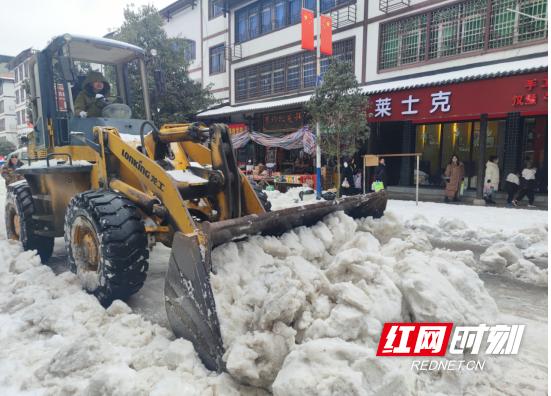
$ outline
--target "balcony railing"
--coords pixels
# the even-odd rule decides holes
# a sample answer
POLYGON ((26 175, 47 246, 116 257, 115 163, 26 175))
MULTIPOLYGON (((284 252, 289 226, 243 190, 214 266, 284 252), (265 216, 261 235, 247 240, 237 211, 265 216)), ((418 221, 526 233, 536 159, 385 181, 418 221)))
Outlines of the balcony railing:
POLYGON ((410 0, 379 0, 379 8, 381 12, 386 13, 387 13, 398 10, 405 7, 409 7, 410 5, 410 0))
POLYGON ((347 6, 333 10, 330 13, 332 20, 332 25, 333 29, 337 29, 356 23, 357 19, 357 11, 356 13, 357 8, 355 2, 347 6))
POLYGON ((239 43, 233 43, 235 44, 226 45, 225 48, 225 53, 226 59, 232 60, 240 59, 243 57, 242 54, 242 45, 239 43))

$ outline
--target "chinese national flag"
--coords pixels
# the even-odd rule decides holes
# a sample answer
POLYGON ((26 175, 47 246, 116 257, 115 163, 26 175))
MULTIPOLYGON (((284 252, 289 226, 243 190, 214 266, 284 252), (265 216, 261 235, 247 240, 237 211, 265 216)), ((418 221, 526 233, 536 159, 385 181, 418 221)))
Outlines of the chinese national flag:
POLYGON ((332 20, 330 16, 321 15, 321 33, 320 37, 321 41, 320 48, 320 53, 331 56, 332 54, 332 20))
POLYGON ((314 41, 314 13, 311 11, 306 9, 302 9, 301 14, 301 18, 302 38, 301 36, 302 44, 302 48, 308 50, 315 50, 314 41))

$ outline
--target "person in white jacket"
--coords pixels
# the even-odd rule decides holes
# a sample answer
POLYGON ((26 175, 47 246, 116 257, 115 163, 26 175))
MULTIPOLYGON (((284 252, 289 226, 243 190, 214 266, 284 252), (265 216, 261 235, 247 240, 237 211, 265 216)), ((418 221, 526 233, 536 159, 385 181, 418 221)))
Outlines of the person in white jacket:
POLYGON ((516 198, 513 202, 514 206, 518 206, 520 201, 527 195, 529 200, 528 207, 536 207, 533 205, 536 186, 536 176, 537 168, 533 165, 532 161, 528 160, 524 169, 522 170, 520 184, 520 189, 516 198))
POLYGON ((495 204, 495 201, 493 199, 493 193, 498 191, 500 178, 500 171, 498 165, 498 157, 494 155, 489 158, 486 164, 485 177, 484 176, 485 186, 485 194, 484 198, 487 204, 495 204))

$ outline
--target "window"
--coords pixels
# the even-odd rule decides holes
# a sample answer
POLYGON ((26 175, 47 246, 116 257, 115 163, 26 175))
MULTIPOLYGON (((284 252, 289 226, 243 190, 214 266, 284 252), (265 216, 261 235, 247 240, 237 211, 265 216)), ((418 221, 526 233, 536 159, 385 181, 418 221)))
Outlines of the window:
POLYGON ((255 37, 259 36, 259 20, 258 11, 255 6, 255 8, 251 8, 249 11, 248 18, 248 38, 251 39, 255 38, 255 37))
POLYGON ((23 87, 21 87, 20 92, 20 99, 22 103, 25 101, 25 95, 26 97, 25 88, 23 87))
POLYGON ((218 46, 210 48, 209 53, 209 74, 211 75, 225 72, 226 68, 225 61, 225 45, 223 44, 218 46))
POLYGON ((16 104, 19 104, 20 102, 20 95, 19 90, 16 90, 16 104))
MULTIPOLYGON (((256 65, 246 67, 236 70, 235 74, 236 88, 236 100, 241 101, 261 97, 265 97, 303 90, 311 90, 316 84, 315 61, 315 55, 311 52, 304 51, 299 53, 276 59, 256 65)), ((333 55, 331 59, 354 63, 354 39, 348 39, 333 43, 333 55)), ((329 57, 322 57, 322 73, 329 63, 329 57)))
POLYGON ((264 2, 261 8, 261 30, 262 34, 267 33, 269 33, 272 29, 272 6, 271 2, 264 2))
POLYGON ((184 39, 185 44, 184 53, 184 57, 187 62, 195 61, 196 57, 196 43, 194 40, 188 39, 184 39))
MULTIPOLYGON (((301 1, 299 0, 291 0, 289 3, 289 8, 290 22, 291 26, 293 24, 300 23, 301 21, 301 1)), ((309 8, 311 9, 315 9, 315 7, 313 8, 309 8)))
POLYGON ((383 24, 380 26, 379 69, 394 68, 403 65, 447 57, 475 51, 505 47, 532 40, 544 40, 547 36, 547 25, 545 19, 547 15, 547 0, 491 0, 490 7, 487 0, 469 0, 383 24), (534 19, 532 16, 542 19, 534 19))
POLYGON ((18 112, 20 111, 16 112, 16 119, 17 125, 20 125, 21 124, 20 119, 20 112, 18 112))
POLYGON ((0 95, 3 95, 3 82, 4 81, 0 80, 0 95))
POLYGON ((284 1, 278 1, 275 3, 274 16, 274 29, 278 29, 285 26, 286 20, 286 2, 284 1))
POLYGON ((5 119, 0 119, 0 131, 4 131, 5 129, 5 119))
POLYGON ((4 111, 4 101, 2 101, 4 100, 0 101, 0 114, 4 113, 5 109, 4 111))
POLYGON ((213 19, 223 14, 224 12, 224 0, 209 0, 209 19, 213 19))
POLYGON ((19 69, 17 68, 15 68, 15 82, 16 84, 19 80, 19 69))
MULTIPOLYGON (((235 12, 235 30, 236 42, 243 42, 285 27, 300 23, 301 19, 301 8, 304 7, 315 11, 315 0, 261 0, 240 9, 235 12)), ((355 0, 322 0, 322 11, 325 12, 351 3, 355 3, 355 0)))

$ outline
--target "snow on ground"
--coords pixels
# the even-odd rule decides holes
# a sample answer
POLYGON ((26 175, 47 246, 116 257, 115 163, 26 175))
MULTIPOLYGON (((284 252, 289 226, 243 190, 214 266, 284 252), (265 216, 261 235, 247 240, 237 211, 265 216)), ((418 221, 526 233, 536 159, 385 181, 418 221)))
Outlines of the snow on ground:
MULTIPOLYGON (((0 343, 0 395, 72 395, 77 394, 100 395, 221 395, 262 394, 259 390, 243 388, 226 374, 216 375, 206 370, 198 358, 191 343, 182 339, 175 339, 170 330, 152 323, 140 315, 132 312, 131 307, 118 300, 105 310, 95 298, 82 290, 77 277, 68 271, 57 275, 49 267, 41 264, 34 252, 23 252, 20 243, 5 239, 5 228, 2 220, 0 235, 0 343)), ((0 183, 0 203, 3 212, 5 193, 4 183, 0 183)), ((156 306, 160 311, 165 306, 156 306)))
MULTIPOLYGON (((472 207, 441 205, 411 214, 411 204, 391 200, 384 217, 379 220, 367 219, 355 220, 341 213, 332 214, 313 227, 300 227, 280 237, 254 237, 242 242, 228 244, 213 250, 213 262, 217 270, 212 282, 225 345, 228 371, 242 382, 268 389, 279 395, 328 394, 430 394, 441 392, 448 394, 489 394, 507 392, 525 394, 547 390, 546 358, 487 358, 490 363, 485 371, 460 375, 455 372, 417 373, 411 370, 409 359, 374 357, 384 322, 418 321, 433 322, 450 321, 457 325, 469 325, 498 323, 504 318, 474 269, 482 271, 473 251, 455 251, 433 245, 431 239, 443 244, 454 237, 470 236, 475 244, 477 228, 468 227, 453 216, 453 212, 470 211, 472 207)), ((286 194, 274 192, 268 195, 276 208, 301 204, 296 189, 286 194)), ((521 240, 519 233, 530 241, 542 242, 547 233, 545 224, 535 232, 523 232, 522 227, 531 225, 527 223, 512 230, 508 237, 521 240)), ((546 328, 546 317, 543 326, 537 321, 529 333, 540 342, 546 328)), ((498 249, 491 253, 517 263, 524 259, 498 249)), ((480 231, 489 244, 493 242, 490 228, 480 231)), ((540 279, 519 276, 522 280, 539 283, 540 279)), ((508 316, 506 323, 520 319, 508 316)), ((500 261, 491 257, 488 261, 500 261)))
MULTIPOLYGON (((18 243, 4 240, 4 226, 0 226, 0 394, 91 394, 95 395, 244 394, 317 395, 474 394, 545 394, 547 387, 547 338, 546 290, 535 286, 544 278, 533 267, 546 272, 547 252, 547 212, 446 205, 390 201, 383 219, 354 220, 340 212, 331 215, 311 228, 300 227, 280 237, 253 237, 245 241, 223 245, 213 251, 213 264, 219 272, 211 278, 227 351, 225 357, 230 374, 216 375, 204 369, 189 342, 175 339, 166 327, 161 284, 170 251, 162 247, 152 250, 150 271, 145 287, 129 300, 129 306, 119 301, 105 311, 96 300, 81 290, 75 276, 63 270, 63 263, 54 264, 55 272, 41 264, 33 252, 23 252, 18 243), (382 324, 391 321, 452 321, 457 324, 499 323, 528 325, 519 356, 488 358, 486 369, 480 372, 412 372, 409 359, 374 357, 382 324), (524 272, 513 268, 528 267, 524 272)), ((286 193, 268 192, 274 209, 301 204, 297 188, 286 193)), ((55 253, 62 262, 62 247, 57 243, 55 253)), ((0 185, 0 208, 6 191, 0 185)), ((304 202, 316 201, 308 194, 304 202)))

